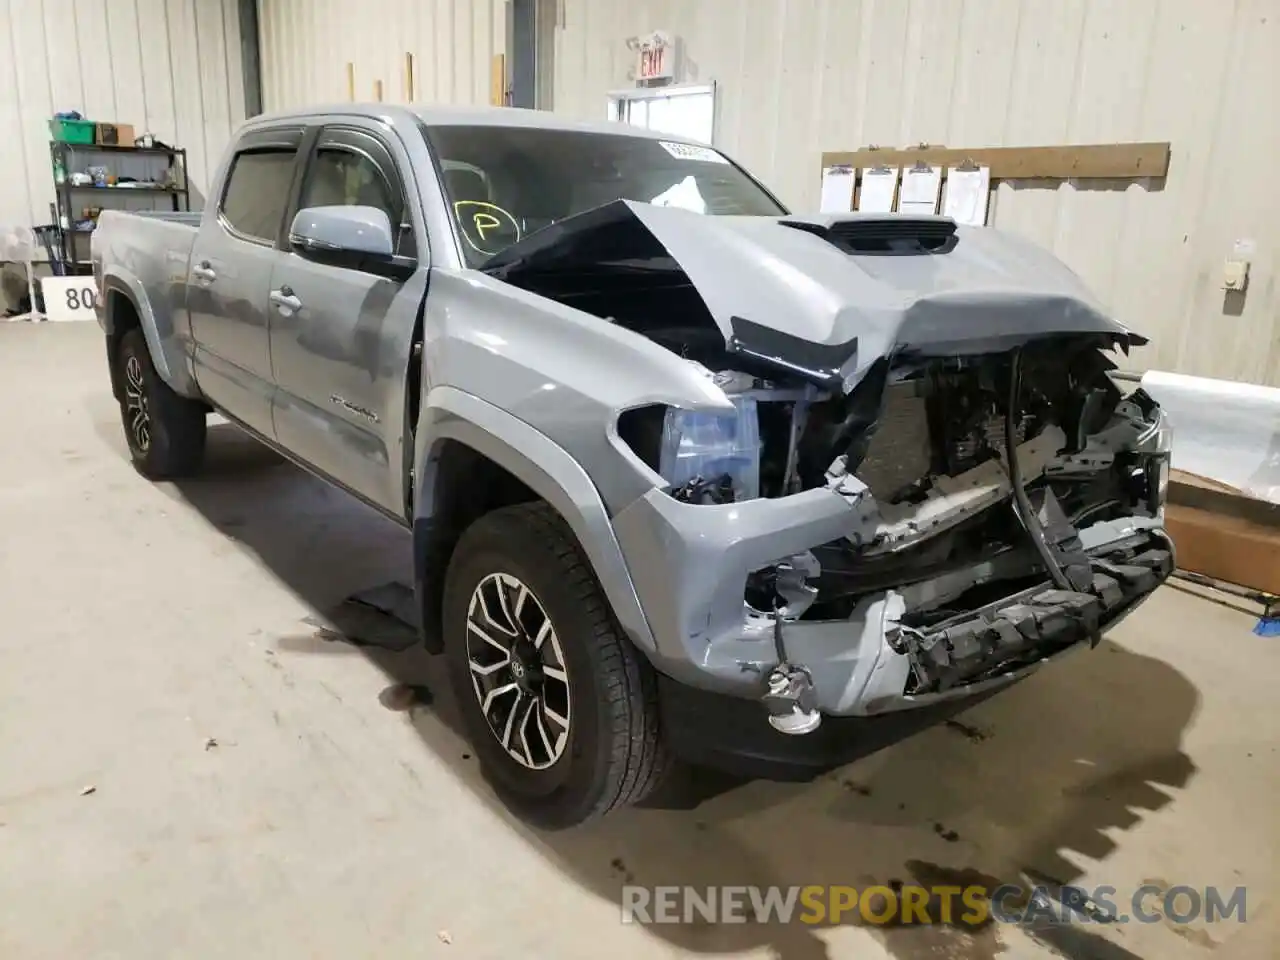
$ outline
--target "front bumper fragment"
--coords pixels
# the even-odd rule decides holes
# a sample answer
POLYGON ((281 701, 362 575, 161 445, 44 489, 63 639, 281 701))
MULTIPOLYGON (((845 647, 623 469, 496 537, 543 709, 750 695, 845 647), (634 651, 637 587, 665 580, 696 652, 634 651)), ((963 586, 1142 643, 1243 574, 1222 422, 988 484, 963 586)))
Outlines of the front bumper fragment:
POLYGON ((1143 534, 1094 552, 1090 557, 1093 579, 1088 591, 1062 590, 1045 583, 933 626, 928 632, 903 630, 903 644, 912 667, 914 682, 907 687, 912 692, 944 691, 1023 667, 1087 638, 1096 643, 1102 629, 1112 624, 1118 615, 1142 600, 1170 575, 1174 567, 1173 549, 1156 534, 1143 534))
MULTIPOLYGON (((917 633, 903 630, 906 601, 895 589, 865 596, 847 620, 789 621, 784 628, 788 660, 807 669, 813 680, 818 709, 827 716, 859 716, 919 708, 935 702, 972 697, 1010 684, 1051 658, 1105 630, 1141 602, 1172 570, 1172 551, 1157 519, 1134 518, 1122 525, 1101 524, 1079 531, 1095 572, 1094 591, 1066 597, 1047 580, 1026 590, 1026 582, 999 601, 917 633), (1133 562, 1150 550, 1164 551, 1160 560, 1133 562)), ((754 701, 757 712, 768 674, 778 662, 770 618, 750 615, 743 604, 748 573, 858 530, 873 534, 878 519, 863 504, 824 488, 787 497, 721 505, 685 505, 654 489, 614 517, 614 529, 656 643, 649 659, 665 678, 701 691, 754 701)))

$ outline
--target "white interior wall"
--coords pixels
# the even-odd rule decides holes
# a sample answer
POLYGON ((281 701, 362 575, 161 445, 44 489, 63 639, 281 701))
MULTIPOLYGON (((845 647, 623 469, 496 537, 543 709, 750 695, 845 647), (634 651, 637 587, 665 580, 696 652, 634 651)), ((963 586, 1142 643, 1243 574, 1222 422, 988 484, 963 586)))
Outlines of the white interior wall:
POLYGON ((244 120, 244 93, 237 0, 0 0, 0 137, 4 137, 7 169, 0 181, 0 226, 48 223, 54 191, 48 146, 48 119, 56 111, 77 109, 89 119, 133 124, 136 135, 148 130, 163 141, 187 149, 193 206, 199 205, 231 132, 244 120))
POLYGON ((1173 154, 1166 181, 1002 184, 996 197, 994 225, 1025 234, 1063 257, 1120 317, 1153 339, 1128 364, 1280 386, 1280 301, 1275 287, 1280 228, 1280 187, 1270 171, 1280 147, 1280 0, 671 0, 554 0, 561 4, 555 59, 555 109, 584 118, 603 118, 606 91, 632 85, 626 38, 661 28, 684 38, 695 79, 714 79, 719 87, 718 144, 759 175, 796 210, 817 208, 821 152, 925 142, 953 147, 1026 146, 1149 140, 1171 141, 1173 154), (1243 299, 1220 289, 1222 266, 1237 239, 1254 240, 1251 285, 1243 299))
POLYGON ((361 5, 348 0, 258 0, 264 110, 270 111, 303 105, 348 101, 346 63, 354 64, 356 101, 373 101, 375 81, 381 80, 384 103, 406 103, 409 99, 405 79, 405 53, 414 55, 414 101, 481 105, 489 103, 491 57, 505 52, 506 0, 387 0, 361 5))

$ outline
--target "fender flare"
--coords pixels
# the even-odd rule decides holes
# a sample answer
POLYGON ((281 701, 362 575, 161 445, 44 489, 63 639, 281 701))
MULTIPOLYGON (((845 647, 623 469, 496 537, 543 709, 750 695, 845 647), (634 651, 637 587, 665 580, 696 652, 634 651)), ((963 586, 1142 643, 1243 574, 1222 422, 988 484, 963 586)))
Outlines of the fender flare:
MULTIPOLYGON (((431 519, 435 490, 434 451, 446 440, 459 442, 503 467, 554 508, 568 524, 591 565, 621 627, 641 650, 652 655, 657 647, 602 498, 587 473, 562 447, 527 423, 493 405, 454 387, 438 386, 428 391, 417 428, 415 461, 419 466, 415 488, 413 526, 415 531, 431 519)), ((415 554, 415 564, 423 561, 415 554)))
POLYGON ((108 337, 113 338, 121 333, 110 306, 112 293, 124 296, 134 307, 156 371, 162 380, 178 394, 191 398, 200 398, 201 394, 190 371, 182 345, 172 328, 162 331, 144 287, 137 278, 115 266, 107 268, 102 281, 104 300, 102 307, 102 326, 108 337))

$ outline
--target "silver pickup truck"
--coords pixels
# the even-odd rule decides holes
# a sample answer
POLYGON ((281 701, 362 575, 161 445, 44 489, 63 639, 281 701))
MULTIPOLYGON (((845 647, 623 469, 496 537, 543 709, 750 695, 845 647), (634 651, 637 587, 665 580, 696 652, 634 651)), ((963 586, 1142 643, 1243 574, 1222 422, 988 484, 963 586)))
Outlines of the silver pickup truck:
POLYGON ((149 479, 177 478, 199 469, 211 410, 411 530, 424 643, 444 656, 478 757, 501 798, 520 814, 549 827, 574 824, 649 795, 677 759, 777 778, 808 778, 970 706, 1067 651, 1089 646, 1169 576, 1175 560, 1162 526, 1170 431, 1150 397, 1117 389, 1108 355, 1145 341, 1102 311, 1067 267, 1019 238, 929 215, 792 215, 747 171, 713 147, 622 126, 572 123, 544 113, 343 105, 257 118, 243 126, 217 172, 203 216, 103 214, 91 247, 110 374, 134 464, 149 479))

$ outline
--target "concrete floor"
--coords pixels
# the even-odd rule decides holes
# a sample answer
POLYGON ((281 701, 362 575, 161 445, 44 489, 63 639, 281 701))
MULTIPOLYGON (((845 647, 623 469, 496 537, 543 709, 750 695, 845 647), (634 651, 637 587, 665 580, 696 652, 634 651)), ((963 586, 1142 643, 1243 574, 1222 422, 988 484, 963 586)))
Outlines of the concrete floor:
POLYGON ((150 485, 129 468, 94 326, 0 324, 0 930, 0 958, 423 957, 647 958, 697 955, 978 960, 991 957, 1244 958, 1275 956, 1280 643, 1251 634, 1256 615, 1167 587, 1098 649, 1073 657, 966 715, 808 786, 755 783, 719 791, 694 809, 630 811, 584 830, 543 836, 512 821, 495 804, 454 724, 437 666, 421 653, 387 654, 342 643, 312 620, 353 591, 407 575, 409 546, 404 533, 224 426, 213 429, 207 476, 179 485, 150 485), (1028 867, 1065 882, 1133 889, 1141 883, 1248 886, 1248 923, 1076 928, 1032 937, 1019 930, 813 928, 760 925, 641 927, 619 923, 623 878, 644 884, 801 884, 1014 877, 1028 867), (402 682, 439 692, 435 705, 406 709, 385 691, 402 682))

